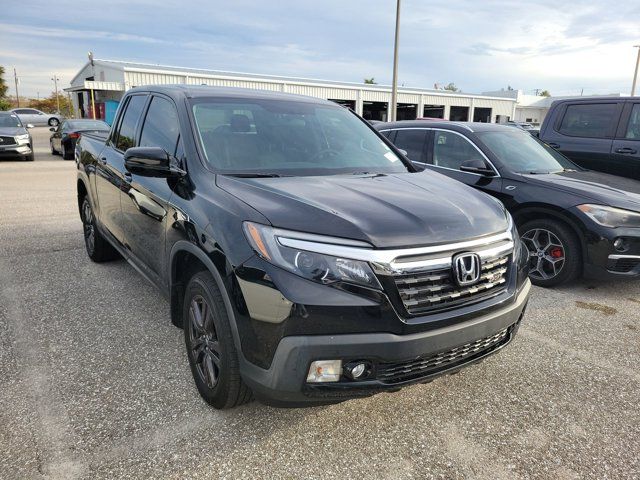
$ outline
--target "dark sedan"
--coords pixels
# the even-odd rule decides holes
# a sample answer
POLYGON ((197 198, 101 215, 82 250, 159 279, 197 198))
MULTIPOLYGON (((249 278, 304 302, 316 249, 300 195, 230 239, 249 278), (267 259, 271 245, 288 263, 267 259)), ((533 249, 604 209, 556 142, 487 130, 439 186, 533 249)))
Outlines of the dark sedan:
POLYGON ((425 124, 419 120, 375 125, 377 129, 404 151, 414 163, 446 175, 492 195, 502 201, 513 215, 530 255, 530 277, 536 285, 552 286, 573 280, 583 274, 590 277, 640 277, 640 182, 584 169, 576 165, 561 154, 520 129, 493 124, 446 122, 425 124))
POLYGON ((0 158, 21 158, 28 161, 34 161, 33 145, 32 138, 27 129, 34 126, 30 124, 25 126, 21 121, 17 115, 11 112, 0 112, 0 158))
POLYGON ((110 126, 106 123, 100 120, 76 119, 71 120, 66 120, 56 127, 49 128, 53 133, 50 138, 51 153, 55 155, 60 154, 65 159, 74 159, 75 144, 82 133, 109 132, 110 126))

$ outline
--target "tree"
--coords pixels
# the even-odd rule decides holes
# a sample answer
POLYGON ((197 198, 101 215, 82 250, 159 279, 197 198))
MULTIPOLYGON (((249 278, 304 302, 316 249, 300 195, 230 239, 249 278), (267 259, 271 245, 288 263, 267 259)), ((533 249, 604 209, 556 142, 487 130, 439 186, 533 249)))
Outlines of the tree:
POLYGON ((449 84, 444 87, 444 90, 452 91, 453 92, 459 92, 460 90, 460 89, 456 87, 456 85, 452 82, 449 83, 449 84))
POLYGON ((5 70, 4 66, 0 66, 0 110, 7 110, 11 108, 11 105, 6 95, 8 88, 4 78, 5 70))
MULTIPOLYGON (((41 110, 47 113, 55 113, 58 109, 55 92, 52 92, 50 96, 47 98, 39 100, 30 100, 29 107, 41 110)), ((68 117, 72 117, 72 110, 67 96, 63 95, 59 93, 58 96, 60 108, 60 113, 68 117)))
POLYGON ((375 77, 370 77, 372 78, 365 78, 364 81, 365 84, 377 84, 377 83, 374 78, 375 77))
POLYGON ((549 91, 545 89, 546 90, 542 90, 539 95, 545 97, 551 97, 551 95, 549 91))

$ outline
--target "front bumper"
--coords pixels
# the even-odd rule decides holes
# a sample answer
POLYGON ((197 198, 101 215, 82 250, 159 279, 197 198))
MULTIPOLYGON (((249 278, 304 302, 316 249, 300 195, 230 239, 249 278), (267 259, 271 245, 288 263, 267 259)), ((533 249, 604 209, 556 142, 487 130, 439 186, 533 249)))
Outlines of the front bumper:
POLYGON ((588 235, 587 254, 585 260, 584 273, 586 277, 600 279, 629 278, 640 277, 640 228, 612 228, 597 226, 588 235), (614 242, 618 239, 624 239, 624 249, 615 249, 614 242))
POLYGON ((25 144, 23 145, 13 145, 0 148, 0 158, 19 157, 25 157, 31 155, 33 152, 29 144, 25 144))
POLYGON ((243 359, 241 369, 243 378, 258 399, 266 403, 279 406, 298 406, 339 402, 347 399, 372 395, 384 391, 393 391, 405 385, 428 382, 437 376, 454 372, 499 350, 511 341, 516 333, 524 313, 532 284, 527 280, 517 294, 515 301, 500 309, 448 326, 423 332, 405 335, 386 333, 361 333, 357 334, 290 336, 283 338, 279 343, 269 369, 263 369, 243 359), (367 380, 351 381, 346 378, 337 383, 311 384, 305 382, 312 360, 342 359, 343 363, 352 360, 367 360, 373 365, 373 373, 367 380), (430 369, 421 370, 419 374, 403 379, 391 379, 377 375, 376 370, 390 364, 405 364, 429 358, 437 354, 453 360, 430 369), (485 345, 481 341, 494 338, 498 340, 486 343, 488 348, 480 348, 457 360, 450 352, 461 349, 469 350, 468 345, 485 345))

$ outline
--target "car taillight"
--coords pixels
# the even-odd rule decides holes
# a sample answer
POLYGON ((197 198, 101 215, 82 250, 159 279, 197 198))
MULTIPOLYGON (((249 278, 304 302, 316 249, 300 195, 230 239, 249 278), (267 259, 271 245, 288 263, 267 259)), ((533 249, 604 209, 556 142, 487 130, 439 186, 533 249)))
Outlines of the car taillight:
POLYGON ((80 137, 80 135, 81 134, 73 132, 75 133, 71 133, 67 136, 69 136, 69 138, 74 138, 76 139, 80 137))

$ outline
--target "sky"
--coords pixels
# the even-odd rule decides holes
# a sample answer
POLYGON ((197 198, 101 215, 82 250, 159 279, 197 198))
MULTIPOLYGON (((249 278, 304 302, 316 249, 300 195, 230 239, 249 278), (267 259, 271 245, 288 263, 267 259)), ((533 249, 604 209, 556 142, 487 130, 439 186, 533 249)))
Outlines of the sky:
MULTIPOLYGON (((87 60, 88 50, 97 58, 220 70, 357 82, 373 76, 379 84, 391 84, 396 0, 290 0, 252 1, 136 0, 80 1, 0 0, 5 5, 0 20, 0 65, 6 66, 5 78, 14 96, 13 68, 18 72, 20 95, 47 97, 53 90, 52 76, 56 75, 64 88, 87 60)), ((452 82, 465 92, 476 93, 510 87, 532 93, 534 89, 548 89, 553 95, 629 93, 637 50, 632 47, 640 43, 640 0, 570 2, 539 0, 534 2, 491 0, 402 0, 398 83, 410 87, 432 88, 452 82)))

